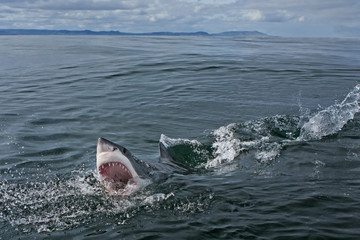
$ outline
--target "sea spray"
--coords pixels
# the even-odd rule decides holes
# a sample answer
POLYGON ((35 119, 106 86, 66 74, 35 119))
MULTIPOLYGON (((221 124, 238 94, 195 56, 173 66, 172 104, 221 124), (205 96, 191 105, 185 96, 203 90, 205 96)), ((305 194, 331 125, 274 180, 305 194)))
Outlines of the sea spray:
POLYGON ((360 84, 358 84, 352 91, 348 93, 344 100, 340 103, 332 105, 325 109, 320 111, 315 114, 306 122, 305 122, 301 128, 301 133, 298 139, 302 141, 313 140, 318 140, 325 136, 331 135, 336 133, 341 130, 346 123, 354 118, 354 116, 359 110, 360 84))

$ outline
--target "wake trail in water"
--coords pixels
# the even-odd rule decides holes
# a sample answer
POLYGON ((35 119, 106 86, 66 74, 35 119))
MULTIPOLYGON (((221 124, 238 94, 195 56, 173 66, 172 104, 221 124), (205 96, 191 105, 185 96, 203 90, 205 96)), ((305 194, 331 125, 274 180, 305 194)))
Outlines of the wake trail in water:
POLYGON ((210 145, 196 140, 180 139, 172 139, 162 134, 160 141, 164 143, 171 150, 175 160, 179 159, 182 164, 192 161, 190 160, 184 160, 184 156, 181 151, 187 151, 187 157, 192 157, 198 163, 196 167, 214 168, 222 166, 225 163, 232 163, 242 152, 247 152, 251 150, 255 151, 254 157, 261 163, 267 163, 277 158, 284 146, 304 142, 318 140, 337 133, 351 120, 355 118, 355 114, 359 112, 360 84, 358 84, 348 93, 343 101, 330 106, 313 114, 301 109, 302 115, 298 116, 275 115, 275 116, 257 120, 253 120, 242 123, 234 123, 224 126, 212 131, 210 138, 212 139, 210 145), (192 155, 188 153, 192 150, 192 155))

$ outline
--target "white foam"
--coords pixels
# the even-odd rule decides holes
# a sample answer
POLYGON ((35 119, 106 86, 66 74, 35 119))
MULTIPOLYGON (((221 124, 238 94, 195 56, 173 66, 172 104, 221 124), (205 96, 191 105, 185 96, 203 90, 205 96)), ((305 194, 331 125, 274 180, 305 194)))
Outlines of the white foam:
POLYGON ((215 142, 212 144, 212 148, 215 150, 214 153, 215 158, 208 161, 204 167, 209 168, 215 167, 225 162, 230 162, 234 160, 239 154, 243 150, 241 147, 241 141, 234 136, 233 128, 235 127, 235 124, 231 124, 227 126, 223 126, 218 129, 213 131, 213 134, 216 138, 215 142))
POLYGON ((255 155, 256 159, 260 161, 261 163, 265 163, 273 160, 280 155, 280 152, 282 148, 281 144, 275 142, 266 145, 266 149, 262 149, 257 151, 255 155))
POLYGON ((215 158, 209 160, 205 166, 205 168, 211 168, 219 166, 224 163, 230 163, 243 152, 247 150, 253 149, 257 149, 255 156, 258 161, 262 162, 266 162, 275 159, 280 153, 281 145, 276 143, 272 143, 270 137, 266 135, 266 130, 263 124, 265 120, 264 119, 257 121, 250 121, 245 123, 242 127, 254 132, 257 139, 244 141, 235 136, 235 130, 240 127, 238 124, 233 123, 226 126, 223 126, 218 129, 213 131, 213 134, 216 138, 215 142, 211 145, 215 151, 214 154, 215 158))
POLYGON ((175 196, 175 194, 171 192, 172 193, 166 194, 162 193, 158 193, 147 197, 143 200, 143 204, 148 205, 150 204, 151 205, 155 203, 156 202, 158 202, 163 201, 175 196))
POLYGON ((201 144, 200 142, 196 140, 192 140, 179 138, 171 138, 163 134, 161 134, 160 141, 166 147, 170 147, 175 145, 184 144, 188 144, 196 146, 200 146, 201 144))

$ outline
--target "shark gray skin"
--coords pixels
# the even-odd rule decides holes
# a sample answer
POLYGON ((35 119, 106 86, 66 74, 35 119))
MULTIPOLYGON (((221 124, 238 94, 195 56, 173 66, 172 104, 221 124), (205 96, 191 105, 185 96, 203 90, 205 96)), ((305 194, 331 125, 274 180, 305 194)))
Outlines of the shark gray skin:
POLYGON ((160 142, 160 158, 164 161, 163 164, 150 164, 137 158, 128 150, 124 147, 108 140, 104 138, 98 138, 96 160, 97 170, 106 189, 111 192, 117 192, 124 195, 128 195, 137 190, 140 185, 144 185, 144 182, 150 183, 153 182, 158 182, 166 179, 175 169, 182 170, 182 168, 176 166, 176 164, 170 162, 172 159, 168 153, 165 146, 160 142), (127 188, 130 184, 134 188, 127 188))

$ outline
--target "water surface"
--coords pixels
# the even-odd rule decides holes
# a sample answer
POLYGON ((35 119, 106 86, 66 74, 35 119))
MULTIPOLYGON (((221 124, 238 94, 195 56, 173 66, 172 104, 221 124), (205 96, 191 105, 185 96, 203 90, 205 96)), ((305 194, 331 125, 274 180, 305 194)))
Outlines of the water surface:
POLYGON ((337 39, 194 37, 88 36, 2 36, 0 50, 0 237, 6 239, 60 239, 64 238, 93 239, 191 238, 204 239, 284 239, 297 238, 356 239, 360 234, 360 121, 359 112, 360 43, 358 39, 337 39), (193 169, 185 174, 177 172, 161 184, 151 184, 128 197, 106 193, 98 179, 95 160, 97 137, 105 137, 128 148, 137 157, 150 163, 159 161, 159 140, 167 145, 174 158, 193 169))

